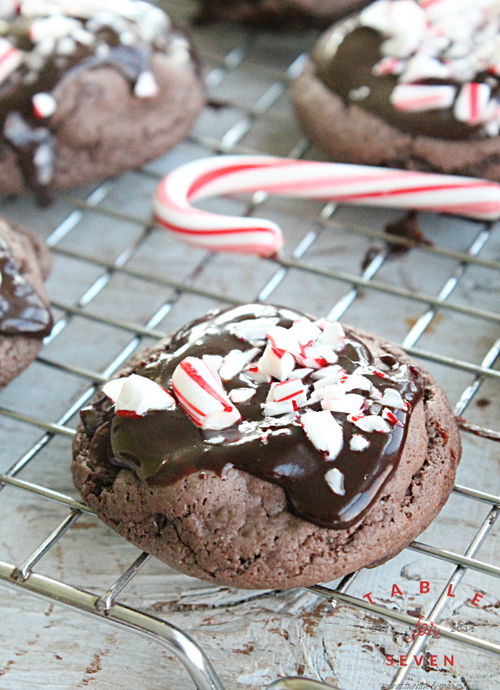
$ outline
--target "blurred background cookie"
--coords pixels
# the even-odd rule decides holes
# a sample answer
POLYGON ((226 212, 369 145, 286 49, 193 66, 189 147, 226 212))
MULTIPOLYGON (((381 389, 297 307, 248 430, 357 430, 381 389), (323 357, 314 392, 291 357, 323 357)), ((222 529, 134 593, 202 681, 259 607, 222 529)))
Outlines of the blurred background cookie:
POLYGON ((479 9, 475 3, 417 2, 410 0, 378 0, 355 17, 333 27, 321 38, 314 51, 309 65, 293 86, 292 95, 299 121, 310 137, 336 161, 369 164, 482 177, 500 181, 500 101, 500 8, 494 0, 486 0, 479 9))
POLYGON ((41 240, 21 226, 0 217, 0 389, 30 364, 42 347, 43 338, 51 332, 52 320, 44 287, 43 281, 49 274, 51 265, 50 256, 47 249, 41 240))
POLYGON ((34 191, 40 203, 48 203, 52 189, 84 184, 133 168, 163 153, 186 136, 204 104, 203 88, 198 77, 198 69, 186 37, 173 27, 169 18, 162 10, 139 0, 106 0, 102 2, 58 0, 44 1, 25 0, 20 3, 3 3, 0 7, 0 192, 17 193, 28 187, 34 191))
POLYGON ((360 9, 368 4, 370 0, 214 0, 200 0, 200 10, 197 18, 198 22, 207 22, 217 20, 230 20, 253 24, 263 27, 270 26, 274 27, 285 26, 316 26, 325 27, 329 23, 360 9))

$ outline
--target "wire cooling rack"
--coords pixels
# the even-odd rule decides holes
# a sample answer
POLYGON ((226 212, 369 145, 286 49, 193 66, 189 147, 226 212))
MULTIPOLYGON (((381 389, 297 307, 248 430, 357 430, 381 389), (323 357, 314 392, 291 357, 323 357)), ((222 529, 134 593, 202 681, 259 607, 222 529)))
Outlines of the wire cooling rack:
MULTIPOLYGON (((423 213, 420 220, 429 245, 402 238, 387 239, 383 224, 399 216, 392 211, 349 208, 316 202, 269 199, 264 195, 206 202, 203 207, 221 212, 264 215, 278 221, 285 230, 286 254, 281 261, 211 254, 184 246, 151 225, 149 199, 160 177, 181 162, 216 153, 263 153, 321 159, 295 124, 287 96, 288 83, 299 73, 317 34, 273 34, 220 25, 193 30, 211 102, 188 141, 158 161, 94 188, 60 195, 53 208, 41 212, 25 199, 3 199, 2 211, 42 232, 54 254, 54 272, 48 283, 57 324, 35 363, 0 395, 0 584, 91 615, 75 625, 72 613, 58 619, 51 606, 43 612, 8 591, 0 600, 3 624, 0 630, 0 688, 75 687, 125 688, 139 682, 144 689, 187 687, 190 683, 173 657, 181 660, 199 690, 262 688, 283 676, 299 676, 297 681, 278 681, 275 689, 312 690, 324 686, 303 680, 307 677, 345 689, 401 687, 499 688, 500 655, 499 620, 500 594, 496 520, 500 506, 499 434, 495 432, 500 388, 499 353, 500 227, 423 213), (371 329, 397 342, 432 371, 446 391, 458 416, 468 417, 458 483, 446 507, 421 539, 383 567, 347 576, 342 581, 289 592, 247 592, 214 587, 180 575, 126 543, 100 523, 78 499, 69 476, 70 446, 81 405, 131 354, 208 309, 253 300, 275 302, 371 329), (111 653, 117 638, 102 632, 109 624, 146 636, 154 642, 131 649, 126 639, 111 653), (421 615, 438 626, 439 635, 407 639, 421 615), (420 593, 419 580, 429 581, 428 591, 420 593), (487 429, 488 439, 476 434, 487 429)), ((180 0, 167 5, 183 24, 191 7, 180 0)))

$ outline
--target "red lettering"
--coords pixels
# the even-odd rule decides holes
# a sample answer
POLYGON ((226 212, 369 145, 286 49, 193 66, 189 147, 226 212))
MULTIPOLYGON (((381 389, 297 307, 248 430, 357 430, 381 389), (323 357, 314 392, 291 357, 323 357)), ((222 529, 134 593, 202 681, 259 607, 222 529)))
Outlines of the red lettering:
POLYGON ((451 584, 449 584, 447 594, 448 597, 450 597, 454 598, 455 596, 456 595, 452 594, 452 589, 453 585, 451 584))
POLYGON ((430 655, 430 666, 437 666, 437 655, 430 655))
POLYGON ((444 666, 446 666, 448 662, 450 666, 454 666, 454 655, 450 656, 452 657, 446 657, 448 656, 444 655, 444 666))
POLYGON ((405 667, 407 666, 406 659, 407 659, 406 655, 400 655, 399 660, 399 666, 401 667, 405 667))
POLYGON ((478 593, 476 593, 473 598, 471 602, 471 605, 478 607, 478 602, 485 596, 478 593))
POLYGON ((393 656, 391 655, 386 655, 386 666, 392 666, 394 662, 393 661, 393 656))
POLYGON ((367 598, 370 604, 373 605, 374 603, 371 598, 371 596, 372 592, 366 593, 368 594, 363 595, 363 598, 367 598))
POLYGON ((427 581, 420 580, 420 593, 423 594, 428 593, 430 590, 430 583, 427 581))
POLYGON ((422 623, 420 628, 419 635, 421 635, 423 636, 429 633, 429 627, 428 623, 422 623))
POLYGON ((394 597, 395 595, 396 594, 400 594, 398 595, 403 596, 403 594, 399 587, 398 588, 397 584, 393 584, 392 587, 391 597, 394 597))
POLYGON ((419 659, 415 654, 413 657, 413 658, 415 662, 418 667, 422 664, 424 656, 425 655, 421 654, 419 659))

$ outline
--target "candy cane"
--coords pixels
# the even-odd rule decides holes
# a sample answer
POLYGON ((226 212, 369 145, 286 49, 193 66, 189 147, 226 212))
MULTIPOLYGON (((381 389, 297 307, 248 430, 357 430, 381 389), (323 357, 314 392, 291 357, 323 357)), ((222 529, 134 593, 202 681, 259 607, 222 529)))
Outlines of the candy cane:
POLYGON ((249 253, 268 256, 277 252, 284 243, 279 225, 271 221, 257 218, 224 216, 210 213, 194 208, 191 203, 210 197, 234 193, 251 193, 261 190, 274 195, 337 201, 362 205, 383 206, 452 213, 476 219, 493 220, 500 217, 500 184, 480 179, 347 164, 300 161, 264 156, 220 156, 197 160, 180 166, 161 181, 155 193, 153 204, 155 218, 159 224, 175 233, 186 242, 211 250, 249 253))

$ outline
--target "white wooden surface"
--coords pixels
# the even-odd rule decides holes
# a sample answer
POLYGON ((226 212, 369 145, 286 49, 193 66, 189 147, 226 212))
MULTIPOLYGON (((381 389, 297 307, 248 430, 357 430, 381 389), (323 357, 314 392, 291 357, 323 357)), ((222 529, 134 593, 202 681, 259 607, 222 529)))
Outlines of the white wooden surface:
MULTIPOLYGON (((286 156, 301 139, 285 92, 264 116, 246 120, 249 110, 276 84, 277 76, 314 43, 315 34, 275 34, 218 26, 193 30, 212 97, 229 103, 222 109, 206 108, 190 140, 147 168, 150 175, 133 171, 112 182, 95 212, 87 210, 56 246, 81 258, 56 253, 48 287, 53 301, 74 306, 93 285, 103 287, 88 294, 86 310, 95 315, 145 324, 166 302, 172 307, 156 327, 166 333, 215 306, 225 305, 224 296, 251 301, 277 272, 273 264, 251 257, 213 256, 185 247, 158 229, 148 234, 125 266, 212 292, 219 300, 187 293, 116 272, 102 283, 103 269, 96 261, 113 261, 141 239, 156 177, 183 161, 212 153, 217 142, 286 156), (119 220, 100 211, 104 208, 131 215, 135 220, 119 220), (233 60, 226 71, 220 67, 229 52, 233 60)), ((334 607, 308 592, 246 592, 218 588, 178 574, 152 559, 119 597, 122 602, 162 617, 186 630, 203 646, 228 690, 258 690, 282 675, 301 675, 337 684, 344 690, 379 689, 390 682, 395 670, 386 666, 385 654, 405 654, 407 629, 345 606, 334 607)), ((157 644, 29 596, 0 587, 0 690, 95 688, 101 690, 174 690, 193 687, 184 669, 157 644)), ((36 572, 102 594, 140 553, 95 519, 83 516, 37 566, 36 572)), ((454 569, 449 564, 407 550, 386 565, 360 574, 349 593, 360 596, 371 591, 374 602, 415 615, 428 611, 454 569), (431 582, 430 594, 419 595, 419 579, 431 582), (404 594, 390 598, 393 582, 404 594)), ((18 565, 68 514, 62 507, 7 486, 0 494, 0 559, 18 565)), ((88 388, 88 380, 37 361, 0 395, 0 405, 52 423, 88 388)), ((102 372, 134 338, 129 332, 79 316, 71 318, 42 353, 45 360, 102 372)), ((500 689, 500 659, 439 638, 427 650, 438 657, 438 669, 431 668, 428 654, 422 667, 412 669, 410 676, 416 687, 437 688, 445 684, 466 690, 500 689), (454 668, 443 669, 443 654, 454 656, 454 668)), ((304 256, 304 263, 359 275, 362 258, 372 241, 345 229, 351 223, 379 229, 397 213, 343 208, 334 214, 339 227, 323 231, 304 256)), ((416 345, 478 364, 499 335, 498 324, 441 311, 416 345)), ((500 582, 469 571, 446 611, 446 622, 473 626, 472 634, 499 643, 500 582), (484 595, 477 609, 470 604, 476 591, 484 595)), ((343 319, 401 342, 426 306, 364 289, 343 319)), ((385 263, 376 279, 411 290, 436 295, 458 263, 420 250, 385 263)), ((455 495, 420 541, 463 554, 489 510, 485 505, 455 495)), ((350 288, 346 283, 291 270, 270 294, 268 300, 325 315, 350 288)), ((464 435, 464 457, 458 476, 459 483, 496 494, 500 493, 500 445, 464 435)), ((77 497, 69 472, 71 440, 56 436, 18 476, 77 497)), ((40 211, 27 198, 5 201, 2 210, 12 218, 21 220, 47 237, 74 211, 74 198, 86 198, 92 189, 62 194, 51 209, 40 211)), ((316 225, 321 203, 271 200, 257 211, 283 224, 289 254, 316 225)), ((450 299, 458 303, 498 312, 500 275, 496 270, 470 266, 450 299)), ((5 471, 42 436, 38 428, 0 416, 0 471, 5 471)), ((480 229, 474 223, 423 216, 422 223, 426 236, 439 245, 466 252, 480 229)), ((469 420, 498 430, 499 384, 486 381, 465 414, 469 420)), ((440 365, 428 364, 455 404, 473 377, 440 365)), ((498 527, 494 527, 478 555, 479 560, 499 564, 498 527)), ((495 229, 479 256, 500 261, 500 229, 495 229)), ((237 213, 246 210, 243 200, 214 200, 206 207, 237 213)), ((168 4, 183 23, 192 5, 180 1, 168 4)), ((322 156, 311 148, 308 158, 322 156)))

